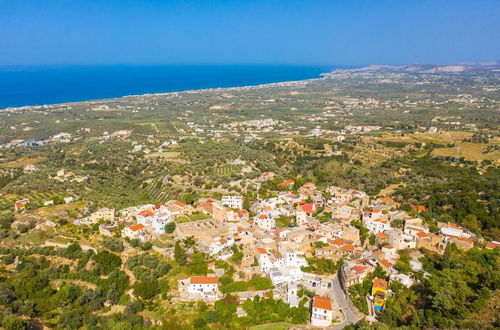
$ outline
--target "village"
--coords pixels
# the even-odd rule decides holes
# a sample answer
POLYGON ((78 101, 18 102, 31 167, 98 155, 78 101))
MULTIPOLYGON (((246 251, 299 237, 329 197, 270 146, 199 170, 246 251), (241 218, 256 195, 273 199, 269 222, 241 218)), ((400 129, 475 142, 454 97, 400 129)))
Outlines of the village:
POLYGON ((355 330, 388 327, 488 329, 497 323, 499 234, 498 227, 498 167, 500 156, 498 128, 498 71, 467 70, 463 72, 430 70, 427 66, 336 70, 317 79, 252 86, 126 96, 120 98, 0 110, 0 270, 7 285, 0 284, 0 324, 3 313, 51 328, 79 328, 71 323, 80 317, 81 328, 112 328, 261 329, 306 329, 312 327, 355 330))
MULTIPOLYGON (((442 255, 450 243, 466 251, 479 244, 488 249, 499 247, 500 242, 490 242, 485 245, 469 231, 454 223, 439 223, 438 228, 430 228, 418 213, 426 211, 426 206, 412 204, 410 210, 402 210, 401 204, 388 197, 371 197, 364 192, 330 185, 325 191, 319 191, 313 183, 307 182, 294 191, 294 180, 288 179, 278 184, 280 191, 272 191, 272 197, 255 199, 247 209, 242 195, 225 195, 221 199, 203 198, 189 204, 174 200, 161 204, 140 205, 119 210, 102 207, 85 217, 75 220, 75 224, 88 225, 97 224, 102 237, 121 237, 128 241, 147 242, 161 238, 166 232, 174 234, 176 240, 193 239, 197 250, 214 260, 230 261, 236 267, 237 280, 250 280, 257 276, 269 278, 273 289, 236 292, 241 303, 256 296, 265 297, 271 293, 275 299, 281 299, 292 307, 297 307, 302 298, 301 291, 310 292, 310 325, 320 327, 352 323, 366 316, 368 320, 375 321, 384 308, 386 299, 392 295, 391 283, 397 282, 408 288, 419 280, 408 273, 423 271, 420 248, 442 255), (350 288, 363 282, 367 278, 371 278, 370 293, 362 297, 353 297, 350 288), (319 275, 314 264, 318 259, 330 261, 333 268, 319 275), (362 299, 368 308, 368 315, 364 314, 351 299, 362 299), (372 277, 374 273, 385 274, 385 278, 372 277)), ((180 301, 202 301, 212 303, 223 298, 218 279, 225 273, 211 262, 208 274, 179 280, 176 296, 180 301)), ((167 258, 174 259, 174 249, 152 247, 167 258)), ((25 199, 15 202, 15 210, 23 213, 30 200, 25 199)), ((274 173, 262 173, 261 181, 274 178, 274 173)), ((237 315, 246 315, 240 306, 237 315)), ((72 199, 65 199, 64 203, 71 203, 72 199)))

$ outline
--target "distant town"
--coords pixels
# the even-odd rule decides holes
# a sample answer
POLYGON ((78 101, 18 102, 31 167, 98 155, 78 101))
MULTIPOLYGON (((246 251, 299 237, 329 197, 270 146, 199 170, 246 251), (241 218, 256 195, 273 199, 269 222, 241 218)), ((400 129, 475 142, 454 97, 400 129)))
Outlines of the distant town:
POLYGON ((365 329, 370 327, 449 328, 493 328, 498 325, 497 311, 500 240, 498 215, 500 143, 498 127, 500 94, 498 65, 379 67, 334 71, 318 79, 244 87, 134 96, 105 100, 0 110, 0 255, 1 262, 0 305, 11 314, 2 318, 36 327, 73 329, 206 328, 304 328, 365 329))

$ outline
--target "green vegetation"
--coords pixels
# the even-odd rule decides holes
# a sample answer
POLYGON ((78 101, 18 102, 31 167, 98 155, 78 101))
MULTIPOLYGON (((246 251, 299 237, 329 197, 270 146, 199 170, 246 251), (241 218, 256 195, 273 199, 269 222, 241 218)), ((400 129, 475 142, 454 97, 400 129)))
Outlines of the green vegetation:
MULTIPOLYGON (((271 282, 269 278, 257 276, 246 282, 244 281, 238 281, 226 283, 223 284, 220 289, 222 293, 228 293, 245 291, 258 290, 268 290, 273 287, 271 282)), ((225 280, 221 280, 221 282, 223 281, 225 280)))
MULTIPOLYGON (((280 84, 257 88, 219 89, 56 105, 41 108, 0 111, 0 326, 6 329, 28 329, 30 319, 52 329, 246 329, 263 324, 262 328, 283 328, 308 321, 308 299, 313 293, 300 290, 301 305, 294 309, 271 295, 239 304, 235 293, 250 290, 272 290, 270 279, 258 276, 251 278, 240 267, 244 256, 240 245, 231 247, 233 254, 227 261, 215 261, 216 267, 225 269, 219 283, 225 298, 211 305, 201 302, 178 302, 174 297, 179 279, 216 272, 207 267, 214 259, 199 251, 194 237, 175 242, 176 227, 182 223, 210 219, 208 215, 197 211, 176 218, 153 243, 119 238, 127 216, 121 214, 113 237, 101 237, 98 224, 75 225, 101 207, 119 209, 144 204, 161 204, 174 199, 191 205, 201 197, 219 198, 227 194, 242 194, 248 212, 256 198, 276 197, 276 191, 298 192, 303 183, 311 181, 322 191, 334 185, 392 197, 408 214, 420 216, 432 232, 439 231, 438 222, 455 222, 474 232, 477 247, 485 241, 500 240, 499 111, 498 72, 470 71, 460 73, 375 70, 339 72, 328 78, 285 86, 280 84), (62 131, 74 135, 69 143, 52 142, 41 147, 3 146, 15 140, 48 139, 62 131), (15 200, 30 198, 26 211, 14 211, 15 200), (380 125, 380 129, 358 133, 348 127, 380 125), (266 181, 260 177, 265 172, 272 172, 275 178, 266 181), (279 184, 288 178, 294 181, 288 188, 279 184), (238 304, 248 316, 236 316, 238 304), (75 197, 78 201, 65 204, 65 197, 75 197), (48 247, 44 243, 59 244, 68 248, 48 247), (416 211, 411 206, 425 206, 427 210, 416 211), (161 254, 169 255, 173 246, 173 261, 161 254), (127 130, 126 134, 112 135, 119 130, 127 130), (153 250, 153 244, 166 250, 153 250), (23 168, 35 164, 36 170, 23 168)), ((442 256, 422 250, 424 271, 415 273, 409 264, 414 251, 401 251, 395 269, 420 281, 408 289, 395 282, 391 286, 392 294, 378 324, 361 323, 350 328, 376 329, 457 328, 481 329, 498 328, 498 252, 475 249, 463 252, 450 243, 442 256)), ((354 303, 362 312, 367 312, 366 299, 374 277, 388 278, 379 268, 348 291, 354 303)), ((312 255, 305 270, 319 275, 335 274, 343 263, 312 255)), ((376 246, 376 239, 360 221, 353 221, 364 246, 376 246)), ((321 206, 315 215, 322 224, 335 220, 335 213, 321 206)), ((277 218, 278 229, 295 224, 292 217, 277 218)), ((402 229, 404 220, 393 220, 390 226, 402 229)), ((311 248, 321 249, 325 243, 313 242, 311 248)))

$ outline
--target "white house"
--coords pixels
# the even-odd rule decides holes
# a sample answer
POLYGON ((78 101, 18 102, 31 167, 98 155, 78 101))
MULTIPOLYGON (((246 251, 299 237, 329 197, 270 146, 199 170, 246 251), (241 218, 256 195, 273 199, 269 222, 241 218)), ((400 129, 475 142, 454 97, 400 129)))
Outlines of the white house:
POLYGON ((197 295, 200 299, 205 300, 217 300, 218 292, 219 281, 217 277, 197 276, 192 276, 189 281, 187 288, 187 292, 192 295, 197 295))
POLYGON ((74 201, 75 200, 74 197, 70 197, 72 196, 63 198, 64 202, 66 203, 64 204, 68 204, 74 201))
POLYGON ((309 222, 309 218, 306 212, 300 209, 297 209, 296 214, 296 223, 299 227, 300 226, 304 224, 309 222))
POLYGON ((220 252, 226 248, 228 248, 234 245, 235 240, 231 237, 224 237, 222 238, 218 238, 213 241, 209 248, 211 253, 209 254, 214 255, 220 252))
POLYGON ((274 218, 272 217, 271 213, 262 213, 254 218, 254 223, 261 228, 265 230, 273 230, 276 226, 276 222, 274 218))
POLYGON ((384 219, 376 219, 374 220, 366 220, 364 223, 366 228, 371 232, 376 234, 377 233, 381 233, 390 230, 391 228, 388 222, 388 220, 384 219))
POLYGON ((304 266, 308 266, 308 264, 301 252, 290 250, 292 249, 285 249, 284 253, 284 265, 288 268, 296 268, 300 269, 300 267, 304 266))
POLYGON ((319 327, 328 327, 332 324, 333 318, 333 309, 332 304, 330 298, 326 297, 315 296, 312 301, 311 310, 311 325, 319 327))
POLYGON ((23 170, 25 173, 34 172, 40 170, 35 165, 31 164, 27 165, 23 168, 23 170))
POLYGON ((262 274, 263 273, 269 273, 270 270, 274 267, 274 263, 271 259, 271 255, 266 249, 262 248, 257 248, 258 255, 258 259, 262 274))
POLYGON ((472 236, 469 234, 464 232, 461 226, 458 225, 453 223, 448 223, 446 227, 441 227, 440 231, 443 235, 455 237, 464 238, 469 238, 472 236))
POLYGON ((401 273, 397 274, 394 274, 390 275, 390 280, 392 281, 396 281, 400 283, 406 287, 411 287, 409 286, 413 285, 414 281, 411 277, 405 274, 401 273))
POLYGON ((172 221, 172 213, 168 208, 164 207, 160 207, 159 209, 150 209, 144 210, 138 213, 136 217, 137 218, 137 222, 146 226, 150 226, 156 234, 160 234, 164 233, 165 225, 172 221))
POLYGON ((297 282, 292 280, 293 281, 288 281, 287 286, 287 303, 288 303, 290 307, 298 307, 299 305, 299 300, 297 295, 298 291, 297 282))
POLYGON ((131 239, 138 239, 142 241, 146 240, 145 239, 145 226, 142 224, 135 224, 137 225, 132 225, 125 227, 122 231, 122 236, 124 237, 128 237, 131 239))
POLYGON ((362 215, 363 222, 372 221, 376 220, 377 219, 382 219, 383 217, 383 215, 382 210, 378 209, 372 209, 374 210, 362 212, 364 213, 362 215))
POLYGON ((222 205, 226 206, 233 209, 238 209, 238 210, 243 208, 243 197, 241 196, 223 196, 221 200, 222 205))

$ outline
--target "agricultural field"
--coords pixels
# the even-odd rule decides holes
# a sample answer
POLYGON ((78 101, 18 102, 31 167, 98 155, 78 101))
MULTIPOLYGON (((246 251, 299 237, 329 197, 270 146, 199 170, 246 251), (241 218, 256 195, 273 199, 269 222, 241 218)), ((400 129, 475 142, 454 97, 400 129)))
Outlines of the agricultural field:
MULTIPOLYGON (((218 244, 233 229, 207 220, 213 218, 199 210, 199 204, 220 201, 224 195, 241 195, 250 217, 246 230, 256 231, 255 242, 267 235, 277 242, 275 228, 296 228, 295 215, 280 216, 269 233, 256 227, 259 203, 283 193, 302 199, 290 206, 293 213, 303 203, 319 205, 317 214, 310 215, 324 225, 337 220, 322 208, 329 203, 339 205, 330 192, 333 186, 366 193, 371 204, 380 196, 389 197, 410 216, 419 216, 432 234, 438 233, 441 224, 454 223, 474 234, 476 246, 500 239, 499 201, 500 121, 500 72, 468 71, 460 73, 434 72, 425 69, 384 69, 338 70, 319 79, 237 88, 214 89, 136 96, 47 106, 0 110, 0 272, 3 276, 0 285, 0 324, 5 311, 49 328, 128 329, 299 329, 309 322, 308 303, 313 294, 302 289, 298 307, 292 307, 272 293, 272 280, 242 268, 244 246, 235 243, 217 258, 198 242, 204 237, 218 244), (214 303, 181 301, 178 280, 218 274, 223 298, 214 303), (145 234, 138 232, 139 210, 156 211, 173 205, 182 211, 172 211, 170 221, 158 223, 159 233, 152 234, 149 223, 145 234), (256 290, 270 293, 241 303, 237 293, 256 290), (306 182, 313 183, 322 196, 300 195, 306 182), (115 210, 105 219, 91 217, 105 208, 115 210), (16 201, 29 198, 25 208, 13 209, 16 201), (236 316, 236 306, 243 308, 247 316, 236 316), (201 234, 181 233, 182 228, 201 234), (285 180, 293 180, 285 187, 280 185, 285 180), (68 196, 77 202, 64 203, 68 196)), ((494 304, 498 299, 496 252, 474 248, 466 252, 454 248, 440 254, 429 254, 423 249, 413 251, 421 257, 424 272, 412 272, 405 249, 401 253, 404 265, 393 267, 425 284, 404 289, 396 284, 380 329, 423 325, 427 328, 487 328, 497 324, 494 304), (453 292, 470 311, 458 308, 449 292, 453 292), (428 298, 439 291, 439 302, 428 298), (457 293, 455 281, 464 289, 457 293), (397 306, 411 306, 410 312, 397 306)), ((301 270, 320 275, 331 275, 358 256, 320 257, 317 253, 324 243, 311 234, 302 248, 310 255, 301 270)), ((368 208, 356 210, 360 218, 345 224, 359 231, 359 249, 377 249, 382 247, 360 219, 368 208)), ((360 293, 356 306, 364 306, 372 278, 357 288, 360 293)), ((389 278, 382 270, 375 270, 381 277, 389 278)), ((391 230, 401 228, 397 220, 391 230)))
POLYGON ((497 150, 492 152, 486 153, 487 147, 493 145, 498 145, 498 143, 494 144, 467 143, 456 143, 453 147, 445 148, 437 148, 433 150, 432 154, 433 156, 456 157, 462 157, 468 161, 474 161, 481 162, 485 160, 489 160, 493 162, 498 165, 500 165, 500 151, 497 150))

